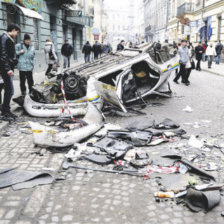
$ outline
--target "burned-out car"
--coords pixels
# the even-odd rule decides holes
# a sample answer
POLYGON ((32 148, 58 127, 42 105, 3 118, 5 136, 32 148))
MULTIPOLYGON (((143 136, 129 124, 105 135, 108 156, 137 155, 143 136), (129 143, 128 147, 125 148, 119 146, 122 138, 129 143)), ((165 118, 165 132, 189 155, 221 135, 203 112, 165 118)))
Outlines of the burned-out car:
POLYGON ((123 51, 105 55, 93 63, 81 64, 63 71, 62 73, 57 74, 48 82, 44 82, 35 86, 31 94, 26 96, 24 102, 24 108, 30 115, 38 117, 58 117, 62 112, 64 116, 69 116, 70 111, 72 115, 83 115, 86 113, 88 102, 92 102, 96 106, 101 109, 103 101, 106 100, 120 107, 126 113, 126 105, 132 103, 149 95, 154 94, 166 95, 171 92, 168 81, 171 72, 179 66, 179 58, 175 49, 167 45, 155 44, 144 44, 134 49, 126 49, 123 51), (65 96, 68 103, 64 104, 65 96), (63 95, 62 87, 66 93, 63 95), (71 108, 69 113, 68 105, 71 108))

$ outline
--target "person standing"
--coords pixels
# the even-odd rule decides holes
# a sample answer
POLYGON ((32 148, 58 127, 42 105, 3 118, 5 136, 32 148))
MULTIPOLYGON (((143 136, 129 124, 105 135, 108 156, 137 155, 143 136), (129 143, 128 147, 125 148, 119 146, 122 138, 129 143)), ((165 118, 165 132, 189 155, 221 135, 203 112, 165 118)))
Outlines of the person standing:
POLYGON ((214 48, 212 43, 209 43, 211 44, 207 47, 206 51, 206 55, 208 60, 208 68, 211 68, 213 59, 214 59, 214 56, 216 56, 216 52, 215 48, 214 48))
POLYGON ((18 57, 18 67, 20 79, 20 87, 22 95, 26 95, 26 86, 25 84, 27 79, 29 90, 30 93, 31 91, 34 83, 33 78, 33 70, 34 66, 35 50, 33 45, 31 45, 31 38, 29 34, 26 34, 25 33, 23 42, 16 45, 16 53, 18 57))
POLYGON ((195 49, 197 63, 196 68, 196 70, 201 71, 201 64, 202 56, 205 52, 204 53, 204 48, 202 46, 201 42, 199 42, 197 47, 195 49))
MULTIPOLYGON (((174 49, 176 49, 178 53, 178 50, 181 45, 181 43, 179 41, 177 45, 174 40, 173 45, 174 49)), ((175 73, 177 76, 178 72, 178 66, 175 70, 175 73)))
POLYGON ((188 61, 185 67, 186 69, 186 76, 184 80, 182 80, 183 84, 184 82, 186 86, 189 86, 190 84, 189 78, 192 70, 193 69, 195 68, 192 68, 192 63, 194 55, 195 51, 194 53, 194 47, 193 49, 192 42, 191 44, 188 40, 187 42, 188 54, 189 55, 188 60, 188 61))
POLYGON ((109 42, 105 45, 104 52, 106 54, 110 54, 108 53, 112 52, 112 48, 109 42))
POLYGON ((117 46, 117 51, 121 51, 124 50, 125 42, 126 41, 122 40, 121 41, 117 46))
POLYGON ((215 48, 216 50, 216 56, 217 54, 216 60, 216 64, 220 64, 220 61, 223 48, 223 44, 222 46, 220 39, 215 48))
POLYGON ((70 65, 70 59, 73 52, 73 48, 71 44, 69 44, 68 40, 65 40, 65 42, 62 46, 61 51, 61 55, 62 53, 64 64, 63 62, 63 67, 64 69, 68 67, 69 69, 70 65))
POLYGON ((47 63, 48 67, 45 74, 45 77, 50 73, 53 67, 54 64, 56 67, 57 61, 57 56, 55 52, 55 48, 53 43, 51 39, 47 39, 45 45, 44 49, 45 55, 46 65, 47 63))
POLYGON ((206 61, 206 50, 208 46, 207 41, 205 41, 202 46, 204 50, 204 52, 202 56, 202 60, 205 61, 206 61))
POLYGON ((180 58, 180 62, 179 60, 180 66, 180 68, 179 73, 178 73, 173 81, 177 84, 179 84, 178 80, 179 80, 180 77, 182 77, 182 82, 185 83, 186 75, 186 68, 185 68, 187 63, 189 59, 189 51, 187 47, 187 43, 186 40, 182 40, 181 42, 181 46, 179 47, 178 51, 180 58))
POLYGON ((2 109, 2 91, 4 87, 4 82, 0 73, 0 112, 2 109))
POLYGON ((84 57, 85 63, 89 63, 90 61, 90 56, 92 49, 91 45, 90 44, 88 40, 85 45, 83 47, 82 52, 84 55, 84 57))
POLYGON ((2 107, 2 119, 6 121, 10 121, 14 120, 17 116, 10 111, 10 102, 12 97, 14 93, 13 79, 14 75, 14 68, 17 63, 17 60, 15 48, 15 40, 20 31, 20 27, 16 24, 10 24, 7 28, 7 32, 4 32, 0 37, 0 72, 2 76, 4 83, 4 99, 2 107))
POLYGON ((100 53, 99 54, 101 59, 103 52, 104 54, 104 44, 102 42, 100 45, 100 53))
POLYGON ((101 45, 97 42, 99 41, 96 41, 92 48, 92 49, 94 56, 94 60, 97 60, 99 56, 99 55, 101 52, 101 45))

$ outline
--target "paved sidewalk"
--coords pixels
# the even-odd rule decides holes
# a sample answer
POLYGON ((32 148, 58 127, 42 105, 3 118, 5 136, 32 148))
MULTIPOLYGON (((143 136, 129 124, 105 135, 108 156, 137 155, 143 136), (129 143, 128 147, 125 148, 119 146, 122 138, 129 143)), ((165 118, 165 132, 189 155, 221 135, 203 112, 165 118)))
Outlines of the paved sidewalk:
POLYGON ((223 76, 224 76, 224 63, 222 63, 218 65, 214 62, 213 61, 212 67, 210 70, 208 67, 208 62, 206 61, 207 62, 202 62, 201 65, 202 70, 216 75, 223 76))

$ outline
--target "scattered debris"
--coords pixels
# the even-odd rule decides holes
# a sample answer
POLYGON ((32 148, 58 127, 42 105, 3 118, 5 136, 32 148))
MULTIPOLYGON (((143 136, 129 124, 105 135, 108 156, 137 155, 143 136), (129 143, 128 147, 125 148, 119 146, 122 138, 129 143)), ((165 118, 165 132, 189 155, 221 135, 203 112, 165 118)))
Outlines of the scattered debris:
POLYGON ((195 148, 199 148, 199 149, 203 147, 204 146, 204 142, 201 140, 199 140, 193 135, 192 134, 189 140, 188 145, 195 148))
POLYGON ((160 123, 155 125, 155 129, 175 129, 180 127, 179 125, 170 119, 167 118, 165 119, 160 123))
POLYGON ((175 197, 174 192, 155 192, 154 196, 160 198, 174 198, 175 197))
POLYGON ((199 212, 199 211, 203 210, 207 212, 212 209, 219 204, 221 199, 220 193, 221 192, 217 190, 209 191, 199 191, 191 188, 189 189, 188 189, 186 197, 186 204, 189 208, 190 209, 195 212, 199 212))
POLYGON ((71 130, 62 130, 51 127, 45 126, 38 123, 30 122, 29 121, 33 134, 34 144, 43 146, 54 147, 63 147, 70 146, 83 140, 97 132, 103 125, 103 117, 102 115, 95 106, 90 103, 89 104, 88 111, 85 116, 83 120, 83 121, 87 123, 88 125, 82 127, 77 129, 71 130))
POLYGON ((17 168, 10 168, 8 169, 7 169, 0 171, 0 188, 3 188, 11 186, 14 190, 18 190, 26 188, 31 188, 38 185, 49 184, 53 182, 54 180, 54 178, 48 173, 38 172, 34 172, 22 170, 18 170, 17 168))
POLYGON ((186 106, 183 110, 184 112, 188 112, 189 113, 193 112, 193 110, 190 106, 186 106))

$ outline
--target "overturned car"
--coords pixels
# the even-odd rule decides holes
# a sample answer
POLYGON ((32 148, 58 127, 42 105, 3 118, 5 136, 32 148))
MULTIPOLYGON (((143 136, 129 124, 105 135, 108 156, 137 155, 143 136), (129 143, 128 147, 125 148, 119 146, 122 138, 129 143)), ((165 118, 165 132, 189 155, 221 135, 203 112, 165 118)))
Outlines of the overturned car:
POLYGON ((24 98, 24 108, 31 116, 40 117, 57 117, 63 114, 63 116, 78 115, 86 115, 88 102, 92 102, 100 110, 104 100, 108 101, 120 107, 125 113, 127 105, 152 94, 167 95, 171 92, 168 80, 172 71, 179 66, 179 58, 175 49, 167 45, 155 44, 144 44, 134 49, 126 49, 123 51, 106 55, 93 63, 83 64, 67 69, 51 78, 49 82, 44 82, 38 85, 34 86, 32 93, 24 98))

